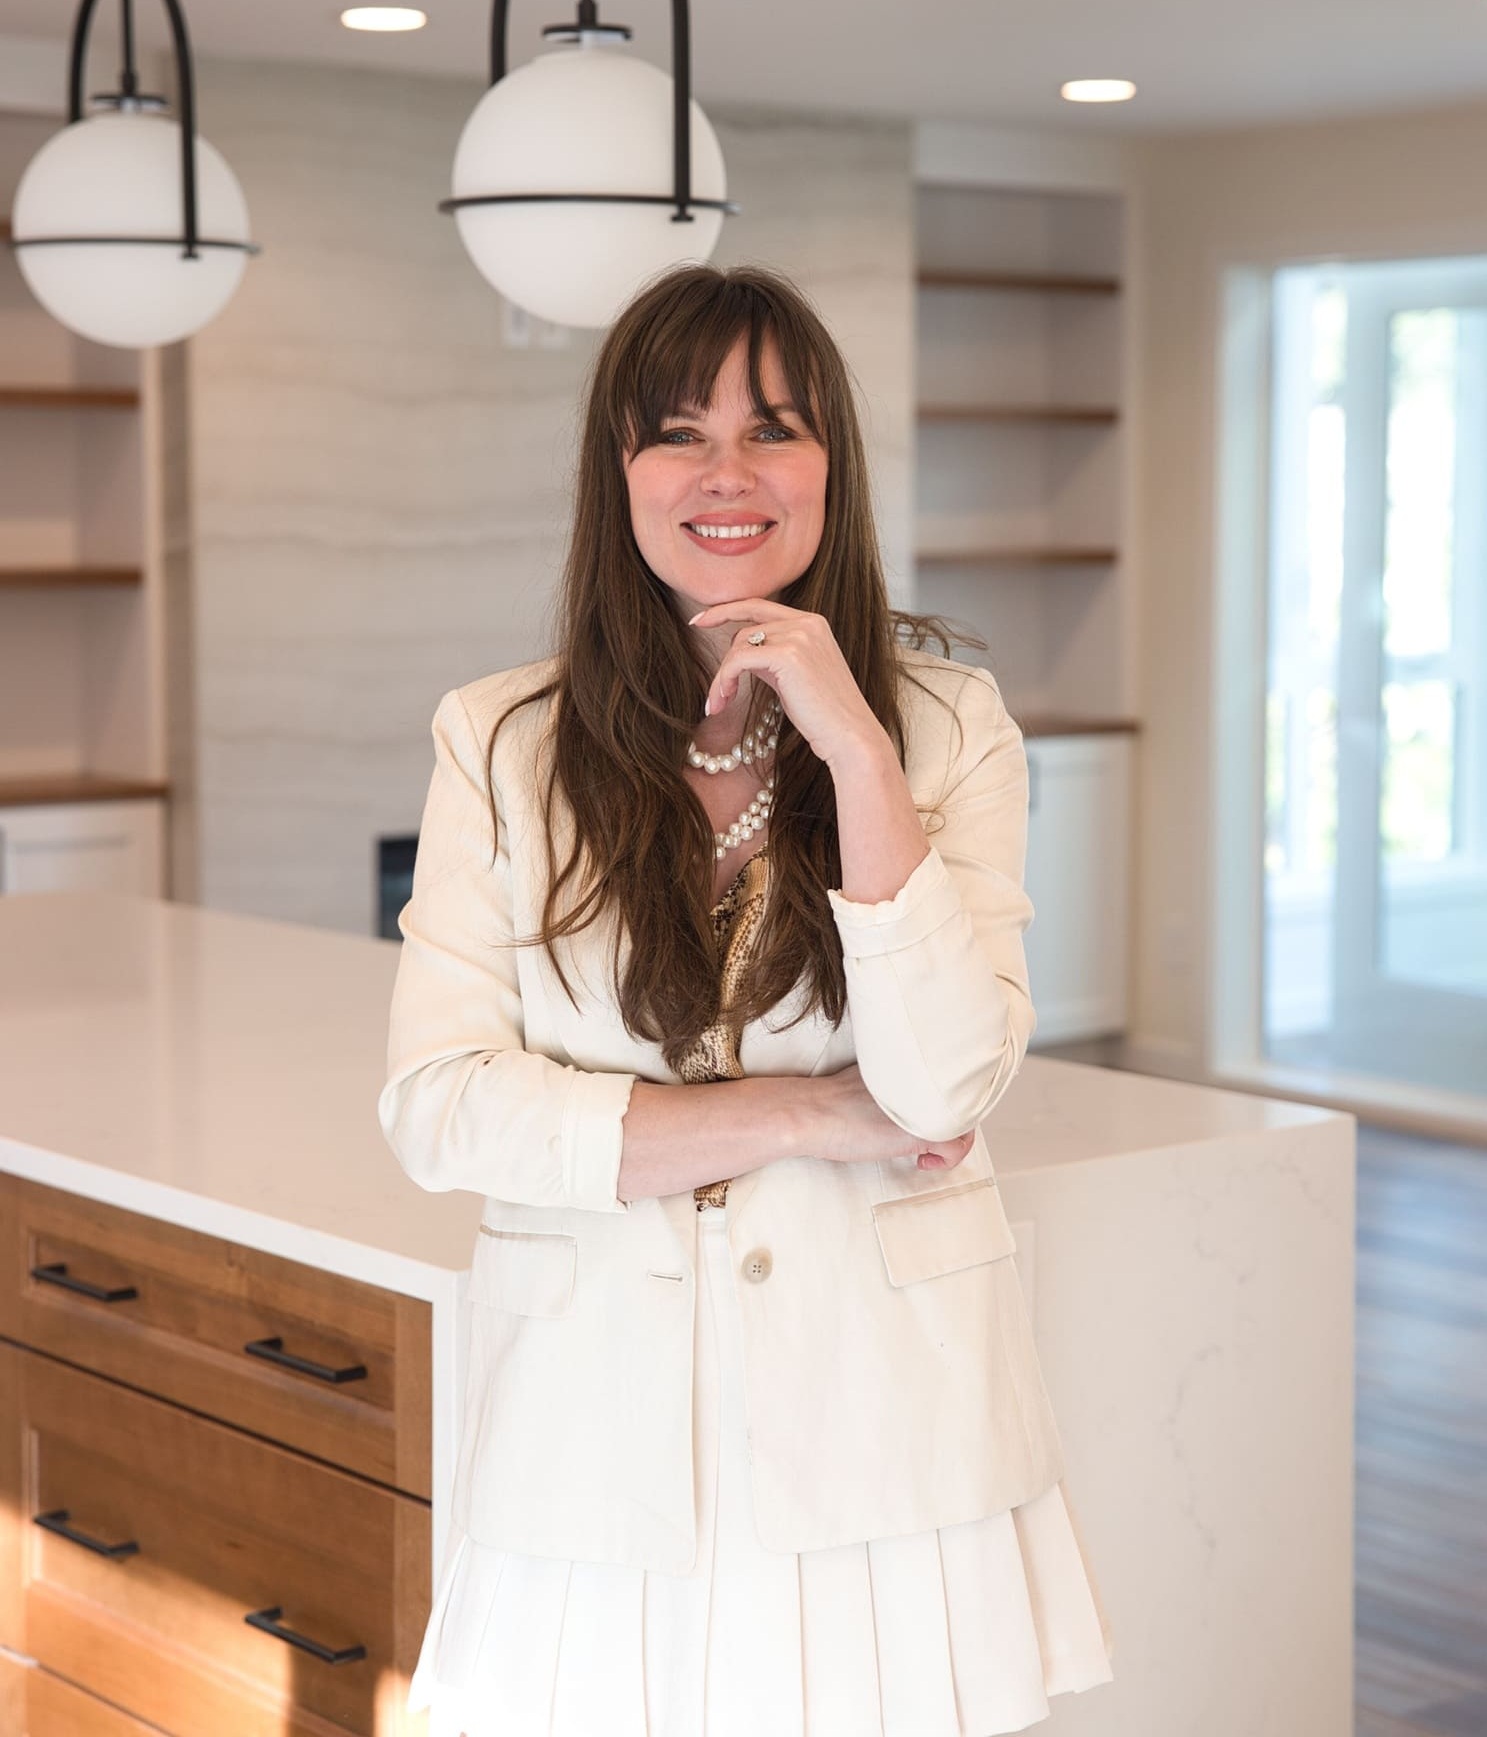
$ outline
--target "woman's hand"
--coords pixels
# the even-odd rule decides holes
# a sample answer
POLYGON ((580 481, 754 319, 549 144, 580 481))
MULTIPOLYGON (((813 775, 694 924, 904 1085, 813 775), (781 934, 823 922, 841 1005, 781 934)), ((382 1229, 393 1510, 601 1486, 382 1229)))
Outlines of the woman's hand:
POLYGON ((843 754, 888 741, 887 735, 866 701, 839 648, 828 620, 819 614, 797 610, 765 598, 743 598, 709 606, 693 617, 688 626, 714 627, 735 622, 741 623, 714 674, 707 699, 707 716, 722 710, 735 698, 742 673, 748 672, 776 692, 784 711, 820 760, 829 764, 843 754), (767 635, 764 644, 750 645, 747 636, 761 627, 767 635))
POLYGON ((946 1142, 928 1142, 906 1132, 883 1113, 862 1083, 859 1066, 854 1063, 832 1075, 812 1076, 810 1154, 842 1163, 917 1157, 920 1169, 952 1169, 962 1161, 974 1143, 975 1129, 946 1142))

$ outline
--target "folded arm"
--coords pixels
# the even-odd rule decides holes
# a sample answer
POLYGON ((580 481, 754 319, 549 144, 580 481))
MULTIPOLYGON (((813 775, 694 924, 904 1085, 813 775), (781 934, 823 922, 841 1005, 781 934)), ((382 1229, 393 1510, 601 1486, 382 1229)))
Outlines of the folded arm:
POLYGON ((1034 909, 1022 885, 1027 835, 1028 773, 1022 737, 989 673, 969 666, 955 703, 964 738, 942 809, 943 829, 926 835, 902 770, 893 757, 869 752, 859 762, 835 768, 844 887, 872 886, 897 881, 899 890, 879 900, 848 899, 842 889, 827 889, 842 945, 857 1064, 868 1091, 890 1120, 924 1140, 948 1140, 973 1128, 985 1117, 1017 1072, 1036 1024, 1022 940, 1034 909))

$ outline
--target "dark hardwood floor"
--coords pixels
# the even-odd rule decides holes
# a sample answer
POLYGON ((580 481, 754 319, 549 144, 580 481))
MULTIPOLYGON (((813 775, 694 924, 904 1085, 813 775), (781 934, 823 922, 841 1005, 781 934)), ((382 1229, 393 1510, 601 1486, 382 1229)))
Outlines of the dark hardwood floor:
POLYGON ((1358 1169, 1355 1601, 1357 1737, 1487 1737, 1487 1151, 1360 1124, 1358 1169))

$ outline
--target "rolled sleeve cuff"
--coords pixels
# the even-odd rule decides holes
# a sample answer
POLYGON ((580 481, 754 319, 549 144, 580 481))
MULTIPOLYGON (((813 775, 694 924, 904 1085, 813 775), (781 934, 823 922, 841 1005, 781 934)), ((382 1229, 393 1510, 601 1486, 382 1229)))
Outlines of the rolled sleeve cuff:
POLYGON ((637 1076, 631 1072, 576 1072, 564 1108, 561 1138, 561 1156, 566 1203, 575 1208, 615 1212, 628 1211, 631 1203, 618 1197, 617 1186, 623 1146, 623 1120, 637 1076))
POLYGON ((961 908, 960 894, 939 853, 931 845, 927 856, 916 866, 898 892, 890 899, 869 903, 847 900, 839 889, 827 889, 827 896, 835 916, 845 956, 860 958, 891 953, 916 944, 953 917, 961 908))

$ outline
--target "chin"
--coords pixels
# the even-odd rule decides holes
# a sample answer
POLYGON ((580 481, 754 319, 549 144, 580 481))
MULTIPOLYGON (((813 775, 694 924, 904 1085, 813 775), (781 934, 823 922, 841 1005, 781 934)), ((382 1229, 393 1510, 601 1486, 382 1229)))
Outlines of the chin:
POLYGON ((746 571, 742 562, 735 560, 728 571, 720 572, 715 570, 691 576, 681 581, 683 588, 702 597, 710 595, 716 600, 728 600, 748 598, 773 599, 790 584, 790 580, 771 575, 763 576, 746 571))

